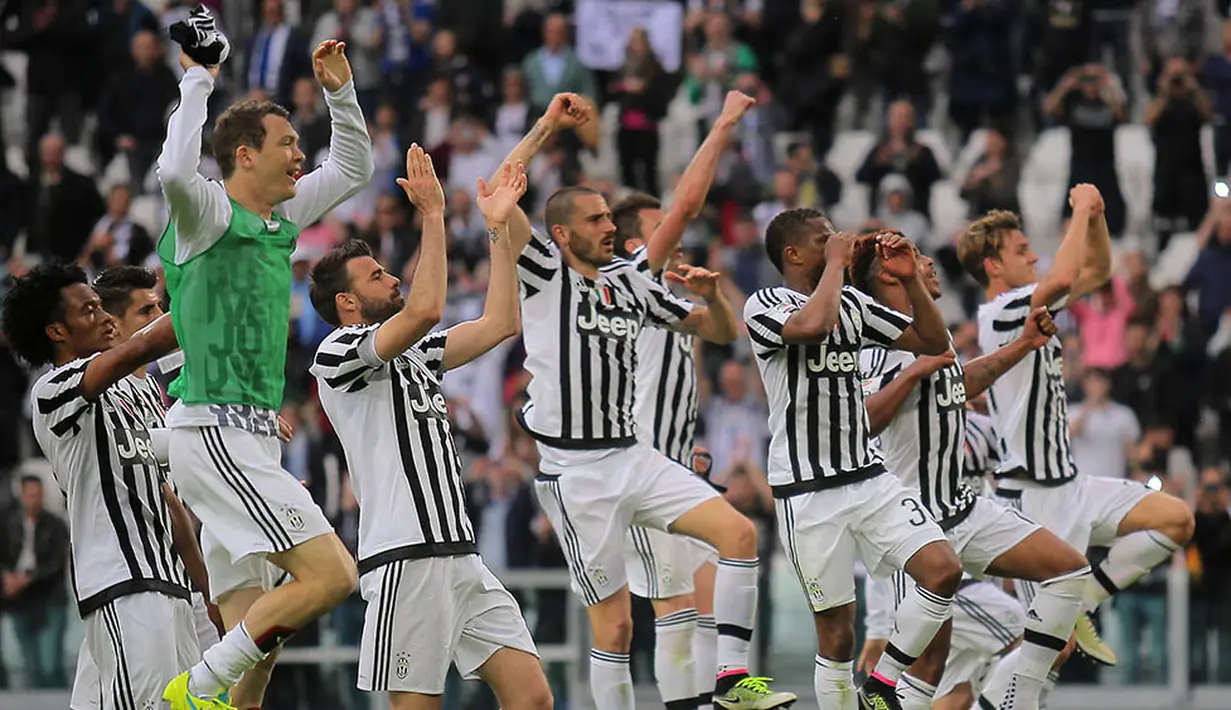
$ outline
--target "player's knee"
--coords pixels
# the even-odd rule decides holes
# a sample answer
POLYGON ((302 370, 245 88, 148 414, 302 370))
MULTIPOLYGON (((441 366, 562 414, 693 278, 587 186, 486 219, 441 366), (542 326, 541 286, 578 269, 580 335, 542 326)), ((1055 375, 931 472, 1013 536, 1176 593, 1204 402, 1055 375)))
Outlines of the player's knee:
POLYGON ((918 584, 929 591, 943 596, 950 597, 956 594, 962 578, 962 570, 961 563, 950 544, 946 543, 930 545, 921 552, 926 555, 926 562, 922 565, 915 579, 918 584))
POLYGON ((1195 527, 1195 520, 1192 512, 1184 502, 1177 498, 1167 496, 1166 503, 1162 508, 1159 523, 1155 529, 1180 546, 1187 545, 1194 533, 1195 527))
POLYGON ((321 593, 324 602, 331 608, 338 605, 350 595, 357 587, 358 577, 357 567, 353 559, 348 557, 339 559, 331 573, 323 576, 321 593))
POLYGON ((854 659, 855 649, 854 604, 850 604, 814 614, 814 619, 818 641, 818 653, 827 659, 840 660, 854 659))
POLYGON ((718 545, 720 555, 725 558, 736 559, 750 559, 757 556, 757 535, 756 528, 750 519, 740 514, 736 513, 729 524, 724 524, 721 538, 718 545))
POLYGON ((631 646, 633 631, 633 623, 631 617, 605 619, 600 623, 595 624, 593 628, 594 644, 596 649, 619 653, 627 652, 631 646))
POLYGON ((554 696, 544 680, 540 687, 523 692, 515 701, 504 706, 505 710, 552 710, 554 706, 554 696))
POLYGON ((1081 600, 1092 575, 1091 569, 1087 563, 1079 567, 1054 576, 1040 583, 1040 588, 1061 597, 1081 600))

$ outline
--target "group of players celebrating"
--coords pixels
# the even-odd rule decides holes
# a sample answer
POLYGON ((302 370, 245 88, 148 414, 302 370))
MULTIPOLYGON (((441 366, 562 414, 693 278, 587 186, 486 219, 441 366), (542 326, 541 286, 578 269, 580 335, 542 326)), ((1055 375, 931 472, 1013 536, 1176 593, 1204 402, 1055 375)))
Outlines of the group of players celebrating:
MULTIPOLYGON (((479 558, 440 380, 521 331, 532 378, 520 422, 537 441, 541 464, 534 490, 567 558, 572 590, 586 602, 591 628, 590 688, 598 710, 632 710, 630 592, 652 599, 657 619, 655 676, 665 707, 770 710, 797 700, 749 672, 748 651, 756 614, 758 565, 755 527, 707 481, 708 458, 693 442, 698 413, 695 339, 730 344, 742 331, 717 273, 683 263, 678 243, 703 204, 719 159, 752 99, 735 91, 681 179, 669 211, 644 194, 610 206, 594 189, 566 186, 549 197, 541 233, 517 204, 527 188, 526 167, 549 138, 594 119, 581 97, 561 93, 477 195, 491 245, 491 278, 479 319, 437 331, 447 292, 445 201, 429 155, 412 145, 400 186, 423 218, 421 251, 407 295, 361 241, 346 242, 323 256, 311 273, 311 304, 336 329, 319 347, 310 369, 342 446, 361 514, 357 565, 305 489, 280 467, 279 440, 292 434, 277 415, 282 399, 293 251, 299 231, 365 186, 373 174, 371 149, 342 43, 325 41, 312 56, 333 124, 328 160, 299 178, 304 158, 285 109, 269 102, 239 101, 218 117, 212 134, 221 183, 198 175, 206 103, 229 45, 200 7, 179 30, 185 74, 157 169, 171 217, 158 245, 172 312, 164 316, 153 271, 118 266, 91 284, 77 267, 47 264, 16 280, 4 303, 3 329, 16 352, 33 366, 52 365, 32 389, 33 428, 68 502, 77 598, 86 633, 73 692, 73 709, 258 709, 279 647, 296 631, 358 589, 367 602, 358 673, 359 689, 388 692, 394 710, 439 708, 448 666, 489 683, 505 710, 550 709, 553 698, 517 603, 479 558), (164 396, 144 367, 178 349, 183 362, 164 396), (199 545, 187 510, 201 521, 199 545)), ((1182 502, 1132 482, 1077 473, 1070 454, 1060 346, 1050 314, 1107 281, 1110 255, 1102 198, 1091 185, 1072 189, 1073 220, 1048 274, 1036 275, 1036 257, 1013 214, 994 212, 968 226, 959 246, 964 267, 987 289, 978 324, 984 356, 961 364, 935 301, 941 294, 933 264, 901 234, 844 235, 814 209, 784 211, 767 228, 765 245, 785 284, 748 295, 742 317, 768 397, 771 435, 768 469, 783 547, 812 610, 816 629, 815 694, 823 710, 953 708, 981 708, 1036 709, 1073 645, 1097 661, 1116 662, 1088 618, 1093 608, 1186 545, 1193 521, 1182 502), (880 623, 858 661, 869 679, 853 686, 856 555, 867 565, 880 623), (1091 544, 1110 546, 1107 559, 1092 572, 1082 551, 1091 544), (985 577, 1017 579, 1017 605, 985 577), (988 459, 997 461, 995 496, 982 494, 988 459), (985 391, 990 421, 968 410, 985 391)))

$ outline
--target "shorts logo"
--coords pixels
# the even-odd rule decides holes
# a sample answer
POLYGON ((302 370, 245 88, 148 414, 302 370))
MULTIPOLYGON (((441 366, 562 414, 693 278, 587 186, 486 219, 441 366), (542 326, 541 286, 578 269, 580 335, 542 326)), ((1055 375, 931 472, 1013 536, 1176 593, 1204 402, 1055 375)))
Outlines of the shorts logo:
POLYGON ((287 507, 282 510, 290 528, 296 531, 300 531, 304 529, 305 524, 302 516, 297 510, 287 507))
POLYGON ((670 565, 665 565, 660 570, 660 578, 663 585, 667 586, 671 584, 673 579, 673 571, 670 565))
POLYGON ((146 700, 142 706, 142 710, 155 710, 155 705, 153 700, 146 700))
POLYGON ((403 680, 408 676, 410 661, 410 654, 403 651, 396 656, 395 669, 395 675, 399 680, 403 680))
POLYGON ((593 567, 589 569, 589 574, 599 586, 605 586, 609 583, 609 579, 604 570, 598 567, 593 567))
POLYGON ((818 605, 824 602, 825 596, 822 590, 819 580, 816 578, 808 578, 805 583, 806 591, 810 601, 814 605, 818 605))

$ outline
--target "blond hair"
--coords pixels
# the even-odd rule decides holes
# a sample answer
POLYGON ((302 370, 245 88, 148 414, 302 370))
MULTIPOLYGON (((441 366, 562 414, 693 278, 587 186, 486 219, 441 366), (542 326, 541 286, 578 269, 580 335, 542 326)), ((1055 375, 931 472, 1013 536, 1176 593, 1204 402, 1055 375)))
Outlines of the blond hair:
POLYGON ((958 246, 958 257, 964 269, 969 273, 984 287, 990 284, 983 261, 988 258, 999 258, 999 252, 1003 248, 1006 235, 1011 232, 1021 230, 1020 218, 1012 212, 1001 210, 992 210, 977 220, 970 223, 960 238, 958 246))

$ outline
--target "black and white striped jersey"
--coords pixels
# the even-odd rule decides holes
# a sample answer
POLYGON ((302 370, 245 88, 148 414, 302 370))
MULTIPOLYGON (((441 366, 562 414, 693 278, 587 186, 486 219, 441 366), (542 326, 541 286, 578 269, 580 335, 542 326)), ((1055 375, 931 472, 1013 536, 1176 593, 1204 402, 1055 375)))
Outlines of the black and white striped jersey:
POLYGON ((869 448, 870 435, 859 370, 860 349, 873 345, 890 346, 910 324, 909 317, 885 307, 850 286, 843 289, 837 324, 823 343, 791 345, 784 342, 782 332, 786 321, 807 303, 809 296, 781 286, 758 290, 745 302, 744 317, 768 398, 771 439, 767 474, 776 496, 782 497, 842 485, 875 476, 884 470, 880 456, 869 448))
MULTIPOLYGON (((1061 341, 1057 335, 1045 346, 1031 353, 997 380, 988 391, 989 410, 999 437, 1001 458, 999 473, 1004 474, 1023 468, 1029 478, 1040 483, 1056 485, 1075 478, 1076 470, 1071 451, 1061 341)), ((1020 336, 1031 311, 1031 298, 1037 283, 1003 293, 978 308, 979 343, 983 353, 991 353, 1020 336)))
MULTIPOLYGON (((657 327, 642 328, 637 344, 638 364, 636 374, 635 417, 639 439, 667 456, 691 469, 691 465, 698 413, 698 384, 694 335, 657 327)), ((663 277, 650 272, 646 248, 642 247, 633 254, 632 263, 637 270, 663 284, 663 277)))
POLYGON ((360 506, 359 565, 362 574, 394 560, 477 553, 474 528, 466 512, 461 463, 452 435, 445 398, 440 388, 448 330, 431 333, 403 353, 385 363, 374 350, 377 324, 340 327, 320 344, 310 371, 317 381, 320 401, 344 448, 353 490, 360 506))
POLYGON ((165 428, 166 408, 162 389, 152 375, 139 376, 134 373, 129 375, 116 384, 127 389, 147 429, 165 428))
POLYGON ((963 473, 971 487, 977 491, 982 492, 991 477, 999 467, 999 444, 992 420, 989 416, 978 412, 968 411, 965 436, 965 454, 963 462, 963 473))
MULTIPOLYGON (((921 502, 942 527, 951 527, 967 515, 975 502, 975 493, 962 479, 966 429, 966 394, 962 366, 957 362, 920 380, 888 425, 879 435, 880 447, 886 466, 909 486, 919 490, 921 502)), ((860 361, 865 397, 871 396, 887 386, 918 358, 914 353, 877 346, 862 350, 860 361)))
POLYGON ((591 450, 627 447, 637 442, 634 408, 639 339, 646 325, 673 326, 690 314, 692 304, 675 296, 661 284, 637 270, 631 262, 619 259, 600 269, 598 279, 594 281, 567 267, 555 242, 536 233, 518 260, 523 336, 526 352, 525 366, 533 378, 528 388, 529 400, 520 414, 527 430, 540 444, 557 449, 591 450))
POLYGON ((154 457, 145 417, 128 384, 118 382, 91 401, 82 396, 82 379, 92 356, 55 367, 38 379, 32 391, 32 419, 36 438, 67 501, 78 611, 84 617, 120 596, 151 591, 189 600, 188 576, 174 548, 170 517, 161 489, 166 475, 154 457))

